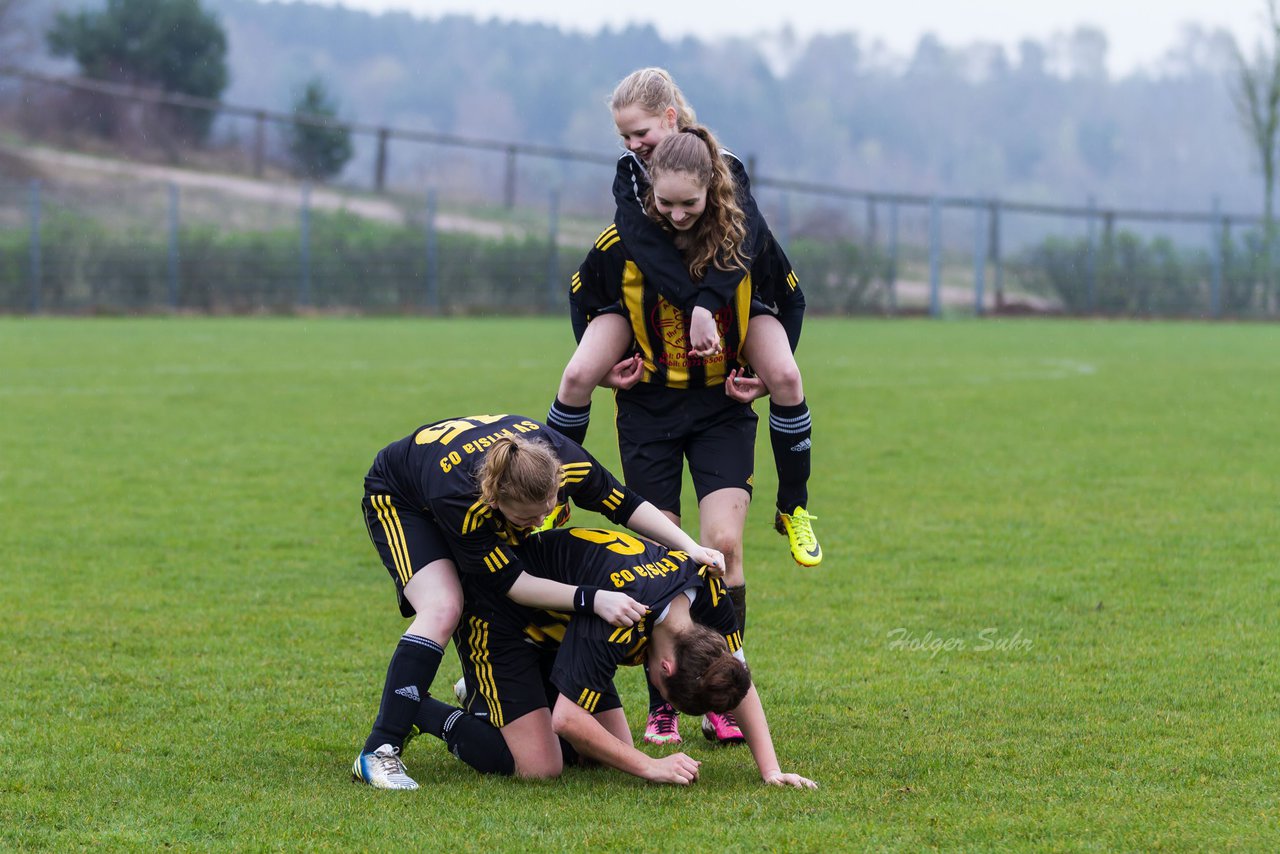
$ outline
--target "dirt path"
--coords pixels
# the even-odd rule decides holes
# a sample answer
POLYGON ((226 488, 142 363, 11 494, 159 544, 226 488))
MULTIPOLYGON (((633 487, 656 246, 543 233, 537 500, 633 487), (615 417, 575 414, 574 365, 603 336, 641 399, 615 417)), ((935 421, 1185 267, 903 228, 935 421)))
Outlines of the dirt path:
MULTIPOLYGON (((212 191, 246 201, 297 208, 301 205, 302 185, 297 182, 268 180, 168 166, 139 163, 51 149, 0 144, 0 155, 22 162, 31 170, 54 180, 101 184, 101 178, 122 178, 142 183, 171 183, 180 187, 212 191)), ((312 185, 309 202, 313 209, 332 212, 345 211, 370 220, 399 225, 410 224, 410 211, 392 199, 351 194, 323 186, 312 185)), ((443 232, 470 234, 497 239, 526 237, 530 233, 525 227, 455 214, 437 214, 436 225, 443 232)), ((899 307, 916 309, 929 306, 930 287, 926 281, 901 280, 896 284, 899 307)), ((940 288, 940 299, 947 308, 965 308, 973 305, 973 288, 948 285, 940 288)), ((1050 300, 1018 294, 1015 302, 1031 311, 1053 311, 1058 305, 1050 300)), ((579 250, 592 238, 561 232, 558 243, 579 250)), ((988 283, 984 296, 984 305, 989 312, 995 309, 994 293, 988 283)))
MULTIPOLYGON (((274 181, 160 165, 138 163, 44 148, 22 147, 0 144, 0 154, 23 162, 42 175, 58 180, 91 180, 96 176, 120 177, 140 182, 172 183, 180 187, 214 191, 248 201, 285 206, 301 205, 302 183, 274 181)), ((409 224, 409 214, 401 205, 389 199, 370 198, 346 193, 326 187, 313 185, 310 194, 311 208, 324 211, 347 211, 370 220, 400 225, 409 224)), ((491 237, 523 237, 526 232, 524 228, 453 214, 440 214, 436 220, 439 230, 491 237)))

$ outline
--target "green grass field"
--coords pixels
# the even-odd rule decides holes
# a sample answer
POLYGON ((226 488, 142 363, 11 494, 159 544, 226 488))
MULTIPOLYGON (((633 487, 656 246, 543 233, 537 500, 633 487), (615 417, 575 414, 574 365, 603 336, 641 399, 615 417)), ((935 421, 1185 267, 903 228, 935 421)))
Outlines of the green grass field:
MULTIPOLYGON (((480 411, 544 415, 572 340, 563 320, 148 319, 5 319, 0 332, 0 849, 385 850, 1278 850, 1279 613, 1280 368, 1275 327, 1147 323, 810 320, 800 354, 816 424, 813 498, 827 559, 816 571, 796 568, 771 528, 772 463, 763 431, 746 545, 751 614, 745 643, 785 767, 820 781, 816 793, 762 787, 746 749, 709 749, 686 721, 688 752, 704 761, 702 782, 689 789, 660 788, 605 770, 570 770, 556 782, 480 778, 429 738, 412 744, 406 764, 425 788, 415 793, 381 793, 349 783, 349 766, 374 714, 387 659, 404 625, 358 512, 362 477, 378 448, 428 420, 480 411)), ((607 396, 599 394, 589 447, 617 471, 607 396)), ((644 710, 640 673, 628 670, 618 681, 637 730, 644 710)), ((444 692, 459 670, 451 652, 436 684, 444 692)))

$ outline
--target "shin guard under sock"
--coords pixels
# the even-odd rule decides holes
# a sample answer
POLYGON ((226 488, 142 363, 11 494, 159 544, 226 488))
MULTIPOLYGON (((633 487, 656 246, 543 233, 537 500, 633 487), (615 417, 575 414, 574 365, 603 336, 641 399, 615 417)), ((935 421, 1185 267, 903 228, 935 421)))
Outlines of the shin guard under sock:
POLYGON ((799 506, 808 506, 807 484, 811 471, 811 415, 806 403, 803 399, 799 404, 792 406, 781 406, 771 402, 769 419, 770 437, 778 479, 777 507, 784 513, 790 514, 799 506))
POLYGON ((379 711, 371 733, 365 744, 363 752, 372 752, 385 743, 397 749, 401 748, 417 717, 421 699, 426 697, 443 656, 442 646, 427 638, 405 633, 398 644, 389 664, 379 711))

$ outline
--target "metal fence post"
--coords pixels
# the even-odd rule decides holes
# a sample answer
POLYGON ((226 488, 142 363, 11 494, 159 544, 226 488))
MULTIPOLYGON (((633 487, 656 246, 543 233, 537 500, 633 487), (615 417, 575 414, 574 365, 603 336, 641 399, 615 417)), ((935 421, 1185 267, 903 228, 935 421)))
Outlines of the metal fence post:
POLYGON ((180 266, 179 243, 179 195, 176 183, 170 182, 168 186, 168 304, 170 309, 176 311, 179 304, 179 278, 180 266))
MULTIPOLYGON (((1115 210, 1108 210, 1103 213, 1103 233, 1102 242, 1103 260, 1114 259, 1115 221, 1115 210)), ((1096 291, 1092 296, 1087 308, 1090 313, 1097 310, 1096 291)), ((1114 284, 1114 273, 1112 279, 1114 284)))
POLYGON ((266 115, 265 111, 259 110, 255 115, 254 145, 253 154, 253 173, 255 178, 263 178, 265 155, 265 132, 266 115))
POLYGON ((984 313, 985 260, 986 254, 985 249, 984 216, 986 212, 983 205, 979 204, 974 206, 974 311, 976 316, 981 317, 984 313))
POLYGON ((1271 315, 1275 310, 1275 296, 1276 242, 1276 227, 1276 223, 1267 223, 1262 225, 1262 229, 1271 229, 1265 242, 1267 249, 1267 256, 1261 261, 1267 266, 1262 278, 1262 316, 1271 315))
POLYGON ((548 239, 548 308, 554 311, 560 295, 560 290, 558 262, 558 230, 559 192, 556 188, 550 191, 548 218, 549 222, 548 239))
POLYGON ((779 217, 779 228, 775 233, 775 237, 784 250, 788 248, 790 241, 790 219, 789 196, 784 192, 781 198, 779 217))
POLYGON ((866 242, 868 255, 873 254, 877 241, 878 233, 878 228, 877 205, 875 196, 868 195, 866 202, 866 229, 867 233, 866 242))
POLYGON ((298 302, 300 307, 308 307, 311 302, 311 268, 310 245, 310 211, 309 207, 311 188, 309 183, 303 183, 301 190, 300 235, 300 262, 301 272, 299 285, 298 302))
POLYGON ((1223 280, 1225 295, 1223 310, 1228 311, 1233 308, 1232 289, 1233 276, 1232 271, 1232 262, 1234 254, 1234 248, 1232 234, 1232 221, 1230 216, 1223 214, 1221 222, 1221 240, 1223 259, 1223 280))
POLYGON ((1001 202, 996 198, 990 203, 989 218, 989 224, 990 236, 988 249, 993 272, 994 303, 997 311, 1003 310, 1005 303, 1003 280, 1003 267, 1001 255, 1001 202))
POLYGON ((887 281, 887 288, 890 312, 896 314, 898 309, 896 285, 899 257, 898 234, 898 203, 896 199, 890 201, 889 216, 889 232, 888 262, 886 271, 887 281))
POLYGON ((1221 298, 1224 261, 1223 220, 1220 201, 1218 197, 1214 196, 1212 202, 1212 212, 1213 220, 1211 228, 1210 261, 1211 265, 1210 278, 1210 315, 1215 318, 1220 318, 1222 311, 1221 298))
POLYGON ((504 183, 504 197, 505 207, 509 210, 514 208, 516 195, 516 164, 517 148, 513 145, 506 148, 506 163, 504 183))
POLYGON ((932 317, 939 317, 941 313, 941 207, 939 198, 935 195, 930 198, 929 219, 929 256, 930 278, 930 299, 929 312, 932 317))
POLYGON ((1096 303, 1097 253, 1096 226, 1096 199, 1092 195, 1087 198, 1086 227, 1086 305, 1090 310, 1096 303))
POLYGON ((385 185, 387 162, 387 152, 389 131, 386 127, 377 129, 377 145, 375 165, 375 191, 379 193, 384 191, 385 185))
POLYGON ((41 180, 32 179, 29 186, 29 203, 30 235, 29 258, 30 294, 30 312, 37 315, 42 309, 42 260, 41 237, 41 180))
POLYGON ((437 190, 429 189, 427 193, 425 223, 426 253, 426 269, 425 273, 426 283, 426 306, 430 312, 435 313, 439 312, 438 271, 438 245, 436 224, 437 208, 437 190))

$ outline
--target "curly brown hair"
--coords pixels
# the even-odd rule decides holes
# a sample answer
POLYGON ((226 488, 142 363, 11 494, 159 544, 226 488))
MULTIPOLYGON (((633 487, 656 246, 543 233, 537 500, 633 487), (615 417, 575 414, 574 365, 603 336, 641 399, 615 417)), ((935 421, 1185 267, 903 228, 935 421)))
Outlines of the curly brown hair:
POLYGON ((736 183, 720 152, 720 148, 712 133, 705 127, 695 126, 670 135, 655 146, 648 165, 651 179, 645 198, 645 206, 649 217, 671 232, 676 231, 656 207, 653 186, 664 173, 682 173, 707 191, 706 208, 687 234, 689 243, 683 252, 692 279, 701 280, 710 264, 726 271, 741 269, 745 274, 750 267, 742 248, 747 234, 745 214, 737 202, 736 183))
POLYGON ((708 627, 696 624, 675 638, 675 672, 666 678, 666 699, 680 712, 692 715, 701 715, 711 712, 723 713, 737 708, 751 687, 750 671, 746 664, 733 656, 724 637, 708 627))

